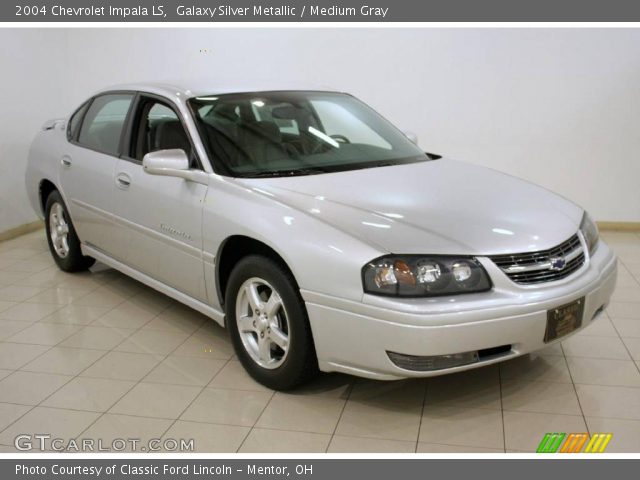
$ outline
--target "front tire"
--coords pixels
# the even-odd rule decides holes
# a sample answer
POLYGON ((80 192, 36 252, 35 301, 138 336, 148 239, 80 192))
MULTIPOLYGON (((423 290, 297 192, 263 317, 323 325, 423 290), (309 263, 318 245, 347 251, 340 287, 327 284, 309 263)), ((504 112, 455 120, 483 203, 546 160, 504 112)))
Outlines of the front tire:
POLYGON ((81 251, 81 244, 76 232, 65 204, 59 192, 54 190, 47 198, 45 209, 45 223, 47 238, 50 250, 55 262, 61 270, 68 272, 74 272, 86 270, 94 264, 95 259, 83 255, 81 251))
POLYGON ((266 257, 253 255, 240 260, 231 273, 226 290, 225 299, 227 324, 236 353, 247 372, 259 383, 276 390, 289 390, 313 378, 318 372, 317 360, 307 313, 294 280, 290 273, 278 263, 266 257))

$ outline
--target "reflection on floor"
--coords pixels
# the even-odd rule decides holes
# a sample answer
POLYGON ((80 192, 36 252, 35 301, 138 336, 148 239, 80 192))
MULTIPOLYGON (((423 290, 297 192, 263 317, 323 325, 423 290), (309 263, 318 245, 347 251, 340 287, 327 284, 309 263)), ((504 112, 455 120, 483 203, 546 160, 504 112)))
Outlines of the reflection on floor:
POLYGON ((49 434, 62 440, 52 447, 67 445, 70 439, 101 439, 103 447, 112 447, 113 439, 124 439, 127 451, 134 448, 130 439, 140 439, 137 451, 149 448, 148 439, 165 439, 150 446, 170 450, 176 447, 169 439, 193 439, 196 452, 485 452, 534 451, 545 432, 614 432, 608 451, 640 452, 640 234, 606 233, 602 234, 620 257, 618 287, 610 307, 590 328, 559 345, 500 365, 428 380, 412 380, 388 383, 363 380, 341 375, 325 375, 303 390, 287 394, 271 392, 250 380, 236 360, 225 331, 203 316, 114 271, 99 266, 90 273, 69 275, 56 269, 41 231, 0 244, 0 451, 15 451, 14 438, 21 434, 49 434))

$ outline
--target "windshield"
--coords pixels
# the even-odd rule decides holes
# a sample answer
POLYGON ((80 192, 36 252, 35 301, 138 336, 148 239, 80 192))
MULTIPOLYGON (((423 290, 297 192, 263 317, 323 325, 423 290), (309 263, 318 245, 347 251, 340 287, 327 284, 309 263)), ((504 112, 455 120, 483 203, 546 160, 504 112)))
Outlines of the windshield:
POLYGON ((281 176, 311 174, 428 161, 428 156, 392 125, 369 107, 350 95, 337 93, 292 91, 288 92, 264 92, 203 96, 190 99, 189 103, 203 141, 210 157, 222 173, 236 177, 281 176))

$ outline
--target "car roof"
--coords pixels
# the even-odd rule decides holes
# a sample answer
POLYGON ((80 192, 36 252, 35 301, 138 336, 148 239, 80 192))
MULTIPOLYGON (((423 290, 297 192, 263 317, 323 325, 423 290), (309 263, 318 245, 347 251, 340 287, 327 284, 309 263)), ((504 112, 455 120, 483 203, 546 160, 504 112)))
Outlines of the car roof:
POLYGON ((137 83, 121 84, 103 88, 99 90, 96 94, 112 91, 139 91, 156 94, 162 96, 176 99, 207 95, 219 95, 231 93, 263 92, 270 91, 316 91, 339 92, 341 91, 327 86, 278 83, 272 83, 268 82, 245 85, 241 83, 232 85, 224 85, 212 83, 195 83, 187 85, 183 83, 175 82, 162 83, 150 82, 141 82, 137 83))

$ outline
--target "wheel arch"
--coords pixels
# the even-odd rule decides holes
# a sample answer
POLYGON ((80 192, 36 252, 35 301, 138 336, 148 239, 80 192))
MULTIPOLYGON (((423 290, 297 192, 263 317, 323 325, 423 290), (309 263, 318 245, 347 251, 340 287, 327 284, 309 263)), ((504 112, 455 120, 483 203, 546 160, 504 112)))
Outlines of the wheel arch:
POLYGON ((236 264, 243 258, 249 255, 255 254, 262 255, 275 261, 289 272, 295 283, 296 288, 298 287, 296 278, 291 269, 281 254, 278 253, 275 249, 263 242, 252 237, 244 235, 231 235, 224 240, 220 245, 216 256, 215 269, 215 277, 216 291, 220 304, 224 309, 225 299, 225 291, 230 274, 236 264))
POLYGON ((44 217, 46 214, 46 201, 49 195, 54 191, 59 191, 56 185, 50 180, 45 178, 40 181, 38 189, 39 195, 39 204, 41 211, 44 217))

